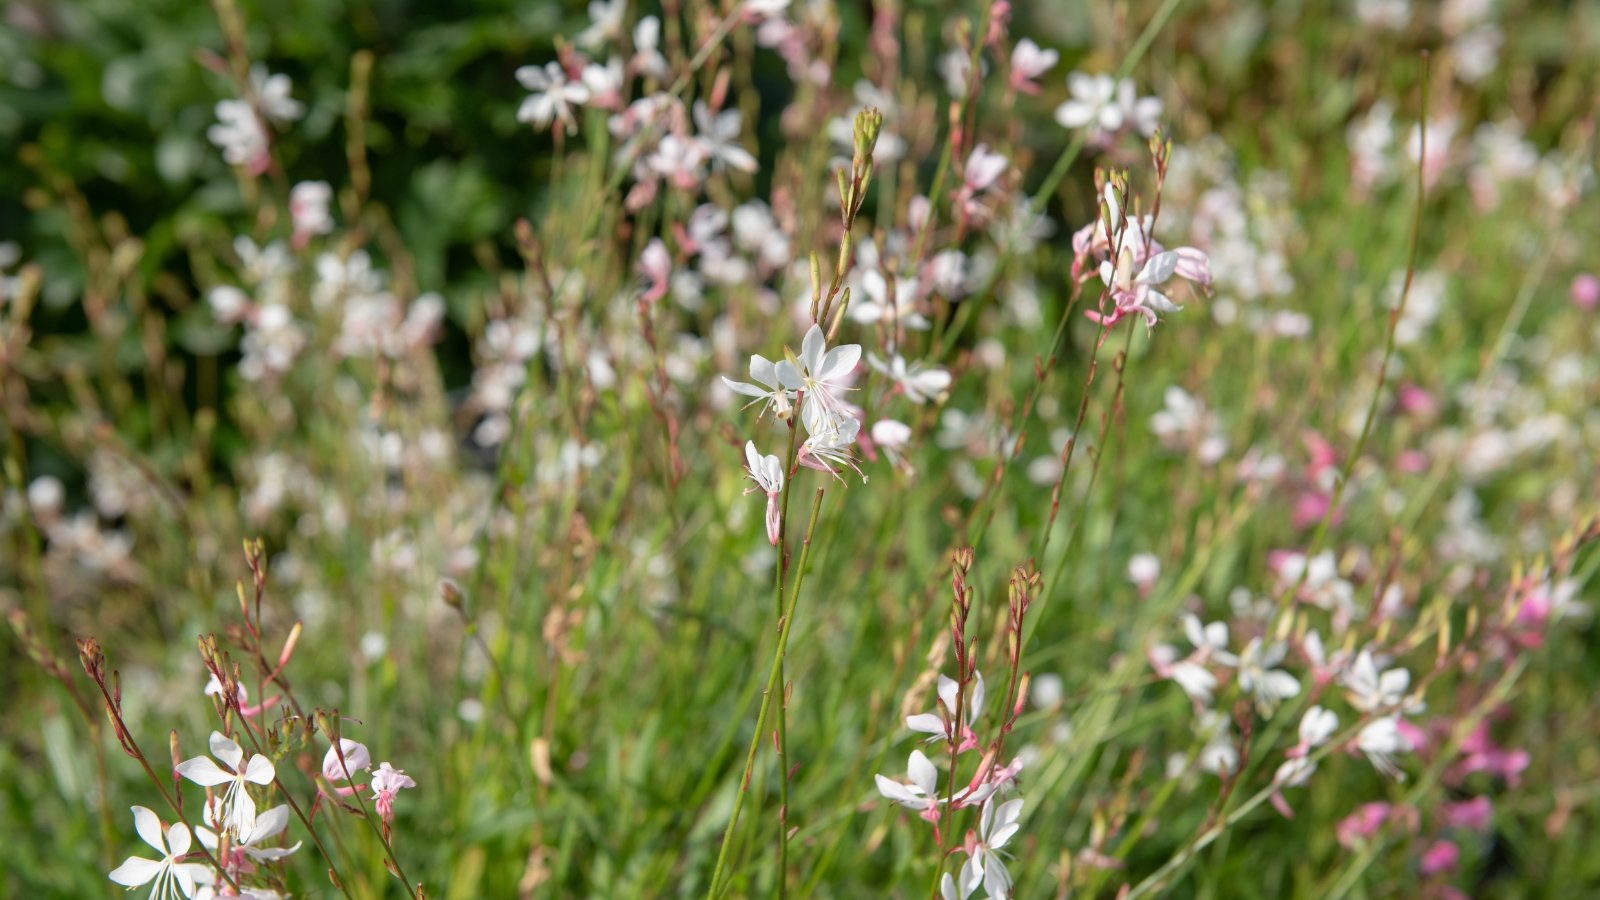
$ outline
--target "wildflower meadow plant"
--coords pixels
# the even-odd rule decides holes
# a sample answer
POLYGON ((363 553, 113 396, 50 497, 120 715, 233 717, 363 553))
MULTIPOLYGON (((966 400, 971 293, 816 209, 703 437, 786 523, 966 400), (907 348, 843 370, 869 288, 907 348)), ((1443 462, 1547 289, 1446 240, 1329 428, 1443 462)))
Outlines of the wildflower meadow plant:
POLYGON ((1598 883, 1593 608, 1600 562, 1600 345, 1594 15, 1578 3, 1370 0, 1341 5, 1151 1, 1032 8, 1003 0, 855 5, 826 0, 354 5, 334 28, 319 5, 11 5, 0 23, 0 185, 0 600, 12 659, 0 721, 0 896, 423 897, 1467 897, 1584 896, 1598 883))

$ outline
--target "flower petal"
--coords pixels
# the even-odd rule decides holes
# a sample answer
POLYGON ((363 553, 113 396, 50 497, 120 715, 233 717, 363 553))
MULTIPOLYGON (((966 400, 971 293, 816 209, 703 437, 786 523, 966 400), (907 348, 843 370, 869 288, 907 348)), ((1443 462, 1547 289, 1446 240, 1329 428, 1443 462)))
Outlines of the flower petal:
POLYGON ((222 770, 211 758, 202 756, 183 761, 175 767, 175 771, 181 776, 203 786, 217 786, 234 780, 235 774, 222 770))
POLYGON ((223 762, 233 770, 237 772, 244 757, 243 751, 239 745, 219 732, 213 731, 209 740, 209 747, 212 755, 223 762))
POLYGON ((136 831, 145 843, 160 852, 163 856, 167 855, 167 847, 164 841, 158 817, 152 810, 142 806, 135 806, 131 808, 134 818, 136 831))
POLYGON ((192 843, 192 838, 188 826, 181 822, 175 822, 169 828, 167 834, 167 842, 170 856, 174 858, 181 857, 188 853, 192 843))
POLYGON ((930 797, 936 796, 937 790, 937 781, 938 773, 931 761, 919 750, 912 750, 908 762, 908 774, 914 784, 922 789, 923 793, 930 797))
POLYGON ((267 785, 272 783, 275 777, 275 767, 271 760, 260 754, 255 754, 251 758, 243 774, 245 780, 258 785, 267 785))
POLYGON ((130 888, 141 886, 154 879, 164 866, 164 862, 137 857, 129 857, 123 864, 110 872, 107 877, 114 882, 130 888))

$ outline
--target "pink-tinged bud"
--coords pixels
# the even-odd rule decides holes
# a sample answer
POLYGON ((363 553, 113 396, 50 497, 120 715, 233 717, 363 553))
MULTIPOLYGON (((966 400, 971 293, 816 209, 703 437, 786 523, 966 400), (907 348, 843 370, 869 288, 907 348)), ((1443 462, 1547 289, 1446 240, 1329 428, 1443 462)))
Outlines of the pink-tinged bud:
POLYGON ((773 546, 777 545, 780 539, 780 530, 781 526, 779 496, 775 491, 767 494, 768 500, 766 514, 766 525, 769 541, 773 546))
POLYGON ((1585 272, 1575 276, 1571 284, 1570 293, 1572 302, 1581 309, 1587 311, 1595 309, 1600 303, 1600 278, 1593 274, 1585 272))
POLYGON ((1421 874, 1425 876, 1432 876, 1453 870, 1457 865, 1459 858, 1459 850, 1453 842, 1446 840, 1441 840, 1433 843, 1424 853, 1421 859, 1420 868, 1421 874))
POLYGON ((346 771, 351 774, 368 769, 371 765, 371 756, 369 750, 363 745, 351 739, 341 739, 338 748, 330 747, 325 755, 322 767, 323 778, 331 782, 346 781, 346 771), (343 754, 343 762, 341 765, 340 754, 341 750, 343 754))
POLYGON ((1492 816, 1492 804, 1488 796, 1479 796, 1459 803, 1445 804, 1442 808, 1442 818, 1446 827, 1463 829, 1482 833, 1488 830, 1492 816))

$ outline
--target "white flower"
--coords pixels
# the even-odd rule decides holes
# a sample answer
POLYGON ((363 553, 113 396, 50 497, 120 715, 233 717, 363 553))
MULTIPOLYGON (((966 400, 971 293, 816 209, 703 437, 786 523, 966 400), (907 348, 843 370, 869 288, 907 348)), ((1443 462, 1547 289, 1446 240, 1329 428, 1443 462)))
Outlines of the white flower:
POLYGON ((1338 715, 1318 705, 1314 705, 1305 712, 1299 727, 1300 746, 1308 750, 1319 746, 1326 742, 1338 727, 1338 715))
POLYGON ((1394 759, 1397 754, 1408 752, 1412 749, 1410 742, 1398 728, 1398 716, 1390 715, 1375 719, 1362 728, 1358 736, 1357 745, 1367 756, 1376 769, 1389 777, 1405 780, 1394 759))
POLYGON ((1163 106, 1161 101, 1155 97, 1138 98, 1132 80, 1118 79, 1108 75, 1089 75, 1079 71, 1068 74, 1068 85, 1073 97, 1057 108, 1054 119, 1065 128, 1089 127, 1092 140, 1103 141, 1115 136, 1130 124, 1147 137, 1157 129, 1163 106))
POLYGON ((747 172, 754 172, 759 168, 756 159, 738 143, 740 128, 740 115, 737 109, 725 110, 714 115, 703 101, 696 101, 693 107, 693 117, 698 130, 697 143, 704 156, 711 161, 713 168, 730 167, 747 172))
MULTIPOLYGON (((946 726, 944 716, 937 712, 909 715, 904 722, 909 730, 932 735, 927 740, 931 741, 956 737, 962 742, 958 753, 977 745, 972 728, 981 713, 985 698, 985 685, 982 675, 978 672, 964 712, 964 722, 960 735, 951 735, 946 726)), ((938 678, 937 692, 944 708, 951 717, 955 714, 959 700, 959 683, 942 674, 938 678)))
POLYGON ((984 802, 981 814, 977 841, 961 871, 961 887, 970 893, 981 882, 990 898, 1008 897, 1012 884, 1011 878, 998 852, 1010 841, 1020 828, 1019 821, 1024 801, 1020 797, 995 806, 993 796, 984 802))
MULTIPOLYGON (((338 782, 347 780, 346 772, 352 774, 370 769, 371 765, 371 756, 367 746, 347 738, 341 738, 337 748, 331 746, 325 755, 322 765, 322 776, 330 782, 338 782), (341 751, 343 755, 343 763, 340 759, 341 751)), ((373 655, 381 657, 381 652, 373 655)))
MULTIPOLYGON (((531 92, 518 109, 517 121, 529 123, 542 130, 557 120, 563 123, 568 134, 576 133, 577 127, 572 108, 587 103, 591 95, 590 88, 580 81, 569 81, 562 66, 554 61, 541 67, 529 65, 518 68, 515 73, 517 80, 531 92)), ((616 4, 621 7, 621 0, 616 4)))
POLYGON ((645 16, 640 19, 635 28, 634 35, 634 42, 635 55, 632 61, 633 68, 640 74, 658 81, 664 81, 671 74, 667 61, 659 49, 661 26, 660 20, 654 16, 645 16))
POLYGON ((1136 585, 1145 586, 1151 585, 1159 578, 1161 569, 1160 558, 1154 554, 1146 552, 1136 554, 1130 558, 1127 571, 1128 580, 1136 585))
POLYGON ((751 403, 763 403, 759 416, 765 414, 768 408, 774 409, 779 418, 788 419, 792 409, 793 393, 783 387, 777 365, 763 356, 756 354, 751 357, 749 368, 750 376, 755 383, 735 382, 725 376, 720 376, 725 385, 735 393, 755 398, 751 403))
POLYGON ((880 774, 874 776, 879 791, 884 797, 906 808, 920 811, 925 814, 936 810, 941 801, 937 794, 938 773, 932 762, 919 750, 913 750, 909 756, 908 765, 909 784, 893 781, 880 774))
POLYGON ((227 769, 218 766, 211 758, 200 756, 183 761, 174 770, 183 777, 206 787, 228 786, 222 800, 222 813, 219 819, 223 829, 239 840, 255 831, 256 806, 246 787, 246 783, 266 786, 275 780, 275 768, 272 762, 261 754, 254 754, 244 766, 244 754, 239 745, 219 732, 212 732, 209 741, 211 754, 226 763, 227 769))
POLYGON ((1203 770, 1218 776, 1235 771, 1239 761, 1238 752, 1232 741, 1229 720, 1225 715, 1208 709, 1202 715, 1198 724, 1199 733, 1205 738, 1206 742, 1199 754, 1198 763, 1203 770))
POLYGON ((215 105, 215 112, 218 122, 207 129, 207 138, 222 150, 225 159, 230 165, 245 166, 259 165, 266 155, 268 144, 267 136, 255 112, 248 102, 240 100, 222 100, 215 105))
POLYGON ((1410 673, 1401 667, 1380 672, 1370 651, 1363 648, 1340 680, 1347 689, 1349 702, 1361 712, 1381 712, 1396 710, 1409 713, 1422 711, 1422 704, 1414 698, 1407 698, 1406 693, 1410 685, 1410 673))
POLYGON ((592 50, 607 41, 615 39, 623 33, 623 19, 626 12, 627 0, 593 0, 588 4, 587 11, 592 23, 574 38, 574 44, 587 50, 592 50))
POLYGON ((328 210, 332 196, 331 187, 326 181, 298 182, 291 190, 289 208, 293 223, 293 229, 296 235, 325 235, 333 230, 334 224, 328 210))
POLYGON ((619 57, 611 57, 606 64, 592 63, 585 65, 580 76, 583 84, 590 92, 589 101, 598 107, 609 109, 618 109, 623 105, 621 93, 625 77, 624 65, 619 57))
POLYGON ((904 358, 897 353, 886 362, 869 353, 868 360, 871 367, 892 379, 907 399, 919 405, 932 400, 941 400, 945 395, 952 381, 951 373, 939 367, 924 368, 920 363, 908 364, 904 358))
POLYGON ((1036 93, 1039 88, 1031 82, 1055 66, 1059 60, 1059 53, 1052 49, 1043 49, 1030 39, 1025 37, 1020 40, 1013 50, 1010 61, 1012 84, 1027 93, 1036 93))
POLYGON ((847 467, 862 475, 850 451, 859 434, 860 422, 852 413, 832 410, 819 403, 804 404, 801 417, 809 436, 802 445, 797 457, 800 464, 840 477, 836 467, 847 467))
POLYGON ((1254 695, 1258 707, 1267 713, 1282 700, 1297 695, 1300 689, 1298 681, 1286 671, 1275 667, 1286 657, 1287 647, 1282 641, 1266 645, 1260 637, 1252 639, 1239 656, 1236 664, 1241 690, 1254 695))
POLYGON ((291 98, 292 80, 285 74, 270 74, 264 66, 256 65, 250 69, 250 80, 262 113, 270 121, 281 124, 297 120, 304 114, 304 105, 291 98))
MULTIPOLYGON (((267 847, 263 845, 283 832, 287 825, 290 811, 288 805, 280 805, 262 813, 257 817, 254 831, 232 843, 232 849, 260 862, 271 862, 283 859, 295 853, 303 842, 297 842, 291 847, 267 847)), ((199 842, 209 850, 216 852, 220 844, 219 836, 211 828, 197 827, 196 832, 199 842)), ((203 811, 206 822, 213 826, 217 825, 211 806, 207 805, 203 811)))
POLYGON ((942 875, 940 886, 940 900, 966 900, 973 893, 970 889, 958 891, 957 883, 950 873, 946 872, 942 875))
POLYGON ((861 347, 857 344, 849 344, 827 349, 825 336, 820 325, 813 324, 804 337, 801 351, 795 363, 787 359, 776 363, 776 373, 781 384, 788 389, 805 391, 806 399, 827 410, 837 409, 843 403, 843 392, 850 389, 848 384, 861 357, 861 347))
POLYGON ((1181 620, 1186 637, 1202 657, 1215 656, 1228 664, 1233 664, 1235 658, 1226 652, 1228 640, 1228 628, 1225 622, 1217 621, 1202 625, 1201 620, 1191 613, 1185 613, 1181 620))
POLYGON ((136 830, 143 841, 162 855, 160 861, 131 856, 108 875, 109 879, 130 889, 153 883, 149 897, 153 900, 170 900, 180 895, 186 898, 194 897, 196 885, 213 877, 211 870, 204 865, 178 862, 189 850, 192 840, 190 830, 182 823, 173 823, 163 834, 158 817, 150 809, 135 805, 132 809, 136 830))

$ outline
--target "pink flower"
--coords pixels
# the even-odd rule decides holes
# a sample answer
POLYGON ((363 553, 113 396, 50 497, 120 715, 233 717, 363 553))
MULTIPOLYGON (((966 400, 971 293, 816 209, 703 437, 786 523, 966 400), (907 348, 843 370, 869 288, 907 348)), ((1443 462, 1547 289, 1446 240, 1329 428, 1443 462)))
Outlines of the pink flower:
POLYGON ((1446 840, 1439 840, 1430 845, 1421 858, 1420 871, 1425 876, 1431 876, 1449 871, 1455 868, 1459 860, 1459 850, 1453 842, 1446 840))
POLYGON ((1572 302, 1581 309, 1587 311, 1595 309, 1600 303, 1600 278, 1591 273, 1584 272, 1575 276, 1571 284, 1570 293, 1572 302))
POLYGON ((372 776, 371 782, 378 813, 385 823, 391 822, 393 817, 393 802, 398 790, 417 787, 415 781, 400 770, 394 769, 386 760, 372 776))
POLYGON ((1441 809, 1442 822, 1447 827, 1479 832, 1487 832, 1493 813, 1492 803, 1487 796, 1478 796, 1469 800, 1443 805, 1441 809))
POLYGON ((670 256, 663 241, 659 238, 652 238, 641 253, 638 268, 646 280, 647 286, 640 299, 642 303, 653 304, 665 296, 669 290, 672 265, 670 256))
POLYGON ((1011 57, 1011 69, 1009 82, 1012 88, 1022 93, 1033 95, 1040 91, 1040 87, 1035 80, 1055 66, 1059 59, 1059 53, 1052 49, 1043 49, 1029 38, 1022 38, 1014 48, 1011 57))
POLYGON ((1339 843, 1347 848, 1352 848, 1359 842, 1367 840, 1374 836, 1388 819, 1392 808, 1390 804, 1383 802, 1370 802, 1359 807, 1336 826, 1336 836, 1339 843))

